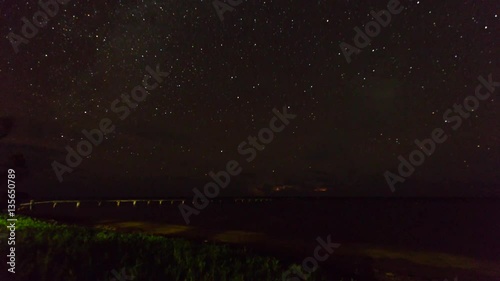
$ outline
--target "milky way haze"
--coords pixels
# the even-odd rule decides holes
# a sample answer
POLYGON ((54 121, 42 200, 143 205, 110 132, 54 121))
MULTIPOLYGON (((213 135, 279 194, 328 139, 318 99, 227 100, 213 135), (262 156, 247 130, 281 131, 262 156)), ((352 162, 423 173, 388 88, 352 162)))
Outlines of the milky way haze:
POLYGON ((34 36, 13 47, 9 34, 22 35, 23 17, 32 22, 34 13, 42 9, 35 0, 22 1, 6 0, 0 6, 1 45, 0 80, 2 85, 0 143, 2 170, 18 164, 18 189, 39 196, 113 196, 118 195, 165 196, 189 194, 191 189, 207 182, 209 172, 222 170, 229 160, 240 160, 243 171, 226 190, 228 194, 263 195, 272 192, 261 186, 316 181, 326 185, 328 195, 391 196, 405 195, 430 196, 480 196, 499 195, 500 177, 498 89, 462 122, 460 129, 446 131, 448 138, 393 194, 387 186, 384 171, 397 171, 399 154, 405 157, 416 148, 414 140, 428 138, 435 128, 450 128, 443 118, 445 111, 474 93, 480 75, 500 81, 498 57, 499 1, 401 1, 402 13, 393 14, 389 24, 348 62, 339 45, 343 42, 353 45, 357 26, 361 29, 374 18, 369 12, 387 9, 388 1, 366 4, 360 1, 247 1, 224 13, 222 21, 211 1, 140 0, 136 1, 67 1, 34 36), (82 130, 97 129, 102 118, 109 118, 115 127, 82 163, 59 182, 52 168, 53 161, 65 162, 66 146, 75 147, 84 137, 82 130), (238 145, 267 126, 275 108, 285 107, 298 117, 249 163, 238 152, 238 145), (111 108, 114 101, 141 84, 148 66, 154 68, 171 73, 122 120, 111 108))

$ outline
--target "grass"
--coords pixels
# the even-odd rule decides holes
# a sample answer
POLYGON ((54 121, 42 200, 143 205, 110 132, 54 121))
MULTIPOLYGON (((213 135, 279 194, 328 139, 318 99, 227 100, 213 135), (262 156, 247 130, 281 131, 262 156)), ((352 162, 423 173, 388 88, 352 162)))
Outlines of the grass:
MULTIPOLYGON (((59 281, 85 281, 112 280, 114 277, 111 271, 125 268, 127 273, 134 272, 135 280, 160 281, 242 281, 246 280, 273 281, 282 280, 282 274, 294 265, 286 266, 276 258, 257 255, 245 249, 235 249, 223 245, 198 243, 180 239, 176 239, 138 233, 120 233, 106 230, 81 227, 37 220, 28 217, 18 216, 16 226, 16 276, 22 280, 59 281)), ((0 215, 0 233, 5 233, 7 224, 5 215, 0 215)), ((318 269, 307 281, 325 280, 318 269)), ((7 243, 2 243, 3 252, 7 253, 7 243)))

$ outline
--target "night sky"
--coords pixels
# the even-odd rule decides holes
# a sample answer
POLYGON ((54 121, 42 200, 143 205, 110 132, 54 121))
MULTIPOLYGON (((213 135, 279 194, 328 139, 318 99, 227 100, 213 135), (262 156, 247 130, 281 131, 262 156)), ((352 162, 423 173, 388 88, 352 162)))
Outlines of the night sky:
POLYGON ((206 174, 224 169, 227 161, 236 160, 242 164, 243 174, 234 178, 234 186, 227 188, 227 194, 264 195, 270 193, 259 186, 319 180, 327 186, 329 195, 390 196, 408 195, 427 196, 479 196, 500 195, 500 135, 497 90, 454 132, 442 117, 444 112, 474 93, 480 75, 500 81, 498 1, 400 1, 405 10, 392 17, 390 24, 348 63, 338 44, 342 42, 354 45, 355 27, 363 28, 372 18, 369 11, 387 9, 387 1, 276 1, 245 1, 224 14, 221 21, 211 1, 182 0, 90 1, 71 0, 59 9, 28 43, 19 45, 17 54, 8 39, 9 32, 22 35, 23 16, 32 21, 33 14, 40 9, 36 1, 7 0, 0 3, 0 81, 1 85, 0 118, 14 122, 10 132, 0 140, 1 169, 10 168, 21 154, 26 163, 17 168, 19 176, 18 190, 38 196, 167 196, 190 193, 191 189, 210 181, 206 174), (405 157, 416 148, 413 140, 428 138, 437 127, 444 128, 449 138, 403 183, 398 183, 396 193, 391 193, 383 174, 386 170, 397 172, 399 154, 405 157), (67 146, 74 147, 84 138, 81 131, 97 128, 102 118, 110 118, 116 128, 73 172, 64 174, 64 181, 60 184, 51 166, 54 160, 64 164, 67 146), (296 116, 249 164, 238 152, 238 145, 267 126, 275 108, 281 111, 283 107, 296 116), (154 67, 171 74, 123 120, 111 108, 112 102, 141 84, 147 66, 154 67))

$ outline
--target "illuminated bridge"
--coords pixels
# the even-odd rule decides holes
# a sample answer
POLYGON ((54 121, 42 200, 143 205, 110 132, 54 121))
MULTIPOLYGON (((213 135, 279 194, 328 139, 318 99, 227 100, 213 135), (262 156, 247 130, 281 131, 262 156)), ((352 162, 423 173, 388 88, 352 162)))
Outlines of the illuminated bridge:
MULTIPOLYGON (((42 205, 45 206, 50 205, 54 208, 61 205, 67 206, 68 205, 72 205, 78 208, 81 204, 85 204, 85 206, 95 206, 100 207, 104 204, 108 205, 110 203, 118 207, 122 205, 136 206, 139 203, 149 206, 153 206, 185 204, 191 201, 187 199, 118 199, 96 200, 46 200, 42 201, 32 200, 26 203, 20 203, 18 209, 23 210, 27 209, 32 210, 36 206, 42 205)), ((209 203, 229 203, 227 204, 236 203, 250 204, 259 203, 270 202, 274 199, 270 198, 225 198, 223 199, 211 199, 209 203)))

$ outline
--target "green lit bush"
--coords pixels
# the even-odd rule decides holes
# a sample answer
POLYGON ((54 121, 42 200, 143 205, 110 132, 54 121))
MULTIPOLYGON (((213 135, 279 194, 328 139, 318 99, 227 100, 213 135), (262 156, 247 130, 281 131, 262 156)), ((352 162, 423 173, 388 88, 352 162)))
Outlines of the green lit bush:
MULTIPOLYGON (((46 222, 18 216, 16 226, 16 276, 22 280, 59 281, 85 281, 112 280, 114 277, 111 271, 126 268, 128 272, 135 272, 135 280, 156 281, 168 280, 173 281, 242 281, 246 280, 271 281, 282 281, 282 273, 288 269, 275 258, 256 255, 242 249, 233 249, 225 245, 195 243, 190 241, 136 233, 122 233, 46 222)), ((6 216, 1 216, 0 224, 2 233, 6 231, 6 216)), ((309 281, 321 280, 316 273, 309 281)), ((4 243, 1 247, 9 247, 4 243)))

